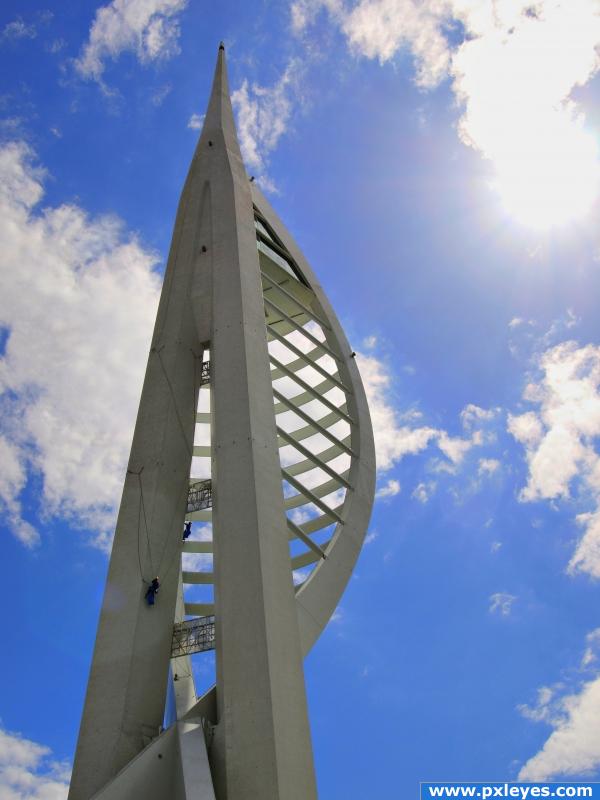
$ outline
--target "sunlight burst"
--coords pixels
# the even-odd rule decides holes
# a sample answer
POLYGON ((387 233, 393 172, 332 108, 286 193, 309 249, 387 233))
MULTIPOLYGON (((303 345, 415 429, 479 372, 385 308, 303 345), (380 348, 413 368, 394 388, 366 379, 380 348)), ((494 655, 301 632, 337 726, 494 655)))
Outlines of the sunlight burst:
POLYGON ((538 229, 560 226, 583 216, 590 210, 598 192, 600 175, 597 144, 594 137, 583 129, 583 119, 575 117, 566 109, 538 115, 525 129, 521 128, 518 140, 507 136, 500 153, 496 152, 495 165, 496 177, 494 185, 509 213, 520 223, 538 229))

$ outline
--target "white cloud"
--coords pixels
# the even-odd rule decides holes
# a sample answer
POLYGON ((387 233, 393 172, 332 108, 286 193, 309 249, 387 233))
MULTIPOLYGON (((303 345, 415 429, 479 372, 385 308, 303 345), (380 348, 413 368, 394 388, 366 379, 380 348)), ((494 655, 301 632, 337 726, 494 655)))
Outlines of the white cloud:
POLYGON ((489 613, 506 617, 511 614, 513 604, 517 599, 517 597, 505 592, 499 592, 491 595, 489 599, 490 603, 489 608, 489 613))
POLYGON ((187 124, 187 128, 194 130, 201 130, 204 122, 204 114, 193 113, 190 117, 187 124))
POLYGON ((440 432, 438 438, 438 447, 454 465, 460 465, 468 451, 474 446, 482 443, 481 437, 478 432, 470 439, 465 439, 458 437, 451 437, 445 432, 440 432))
POLYGON ((524 705, 519 706, 519 711, 528 719, 549 725, 554 729, 539 752, 526 762, 519 774, 519 781, 548 781, 560 776, 577 776, 590 775, 600 767, 600 739, 598 723, 600 716, 600 676, 597 671, 588 679, 591 665, 596 666, 597 651, 600 644, 600 629, 596 629, 586 636, 586 648, 578 674, 580 683, 574 687, 559 683, 551 687, 542 687, 538 691, 537 702, 531 707, 524 705))
POLYGON ((600 645, 600 626, 587 634, 586 639, 587 646, 582 658, 581 667, 583 669, 589 667, 591 663, 597 662, 598 655, 597 651, 600 645))
POLYGON ((478 466, 478 472, 480 476, 487 475, 492 475, 499 469, 500 465, 500 461, 496 459, 490 458, 479 459, 478 466))
POLYGON ((600 12, 596 0, 572 0, 567 3, 554 0, 507 0, 487 4, 476 0, 363 0, 352 6, 329 0, 297 0, 292 6, 292 24, 297 33, 312 23, 318 10, 325 7, 345 36, 350 50, 383 63, 390 60, 401 50, 408 50, 414 58, 416 84, 430 89, 449 77, 463 112, 458 127, 459 137, 493 163, 495 174, 494 184, 509 211, 529 225, 544 227, 586 212, 597 194, 600 173, 596 141, 584 129, 584 116, 571 95, 574 89, 587 83, 599 70, 600 12))
POLYGON ((500 550, 502 546, 502 542, 498 541, 493 541, 490 546, 490 550, 492 554, 496 554, 500 550))
POLYGON ((115 0, 98 9, 89 32, 89 38, 75 63, 77 71, 85 78, 93 79, 103 85, 102 79, 107 59, 116 60, 122 52, 129 51, 134 52, 142 64, 172 57, 180 52, 178 42, 180 30, 177 16, 186 8, 188 0, 115 0))
POLYGON ((363 342, 363 347, 364 345, 365 349, 370 350, 374 349, 377 344, 377 337, 373 335, 366 337, 363 342))
POLYGON ((520 415, 508 415, 508 430, 513 436, 518 441, 527 446, 535 447, 541 439, 543 434, 543 428, 540 420, 535 412, 527 412, 520 415))
POLYGON ((387 483, 379 488, 376 493, 376 499, 385 499, 390 498, 396 495, 401 491, 401 487, 399 481, 394 479, 390 479, 387 483))
POLYGON ((293 102, 297 100, 301 70, 301 63, 293 58, 289 63, 277 82, 271 87, 266 87, 244 80, 240 88, 233 92, 231 96, 232 103, 237 116, 238 137, 243 158, 247 168, 255 171, 265 188, 274 189, 266 174, 269 155, 277 145, 281 137, 288 129, 293 108, 293 102))
POLYGON ((527 484, 519 495, 523 501, 569 498, 573 489, 578 490, 581 485, 596 504, 595 510, 577 515, 577 521, 584 529, 584 533, 569 564, 570 572, 581 571, 600 578, 600 457, 595 448, 595 440, 600 434, 600 347, 589 345, 581 347, 571 340, 546 350, 538 360, 542 375, 538 383, 529 383, 525 390, 524 398, 539 408, 521 415, 508 417, 508 429, 516 439, 524 445, 529 470, 527 484))
POLYGON ((407 414, 401 414, 396 410, 392 392, 392 377, 385 364, 372 353, 368 355, 357 353, 356 358, 367 396, 374 433, 378 471, 386 472, 407 455, 414 455, 427 449, 430 445, 435 444, 448 460, 447 471, 454 472, 472 448, 483 444, 485 440, 481 429, 472 430, 476 426, 493 419, 497 410, 485 410, 473 405, 467 406, 461 413, 461 419, 469 434, 468 438, 452 437, 444 430, 424 425, 416 426, 409 423, 417 423, 421 418, 421 414, 412 410, 407 414))
POLYGON ((172 85, 168 83, 155 90, 151 96, 150 101, 154 107, 158 108, 162 105, 172 90, 172 85))
POLYGON ((600 739, 598 727, 598 721, 600 717, 600 677, 583 685, 580 692, 563 698, 561 702, 565 717, 555 721, 555 729, 545 743, 542 749, 524 765, 519 774, 519 779, 527 781, 546 781, 558 775, 582 775, 592 773, 600 764, 600 739))
POLYGON ((406 455, 415 454, 427 448, 429 444, 439 434, 435 428, 425 426, 416 428, 400 424, 391 397, 391 376, 383 362, 374 356, 357 353, 356 359, 366 391, 374 433, 378 470, 384 472, 390 469, 406 455))
POLYGON ((68 792, 70 776, 70 765, 51 759, 51 749, 25 738, 19 734, 0 729, 0 799, 5 800, 66 800, 68 792))
POLYGON ((415 488, 412 493, 411 496, 423 504, 427 504, 437 485, 435 482, 427 482, 429 483, 420 482, 415 488))
POLYGON ((450 62, 450 53, 448 43, 441 29, 440 2, 414 2, 410 0, 362 0, 342 20, 342 28, 353 50, 370 58, 378 58, 381 64, 391 59, 401 47, 408 47, 414 56, 416 69, 416 83, 423 87, 434 87, 446 76, 450 62))
POLYGON ((378 535, 377 531, 372 531, 368 532, 365 538, 364 543, 366 545, 370 544, 375 541, 378 537, 378 535))
POLYGON ((463 426, 468 430, 472 430, 475 426, 485 422, 490 422, 497 416, 500 410, 497 408, 485 409, 474 404, 467 404, 460 415, 463 426))
POLYGON ((33 154, 24 143, 11 143, 0 148, 0 305, 0 325, 9 331, 5 352, 0 358, 0 385, 2 468, 0 497, 15 534, 28 545, 34 544, 38 536, 20 517, 19 496, 30 469, 40 475, 43 485, 39 511, 45 516, 62 516, 96 531, 96 543, 106 547, 122 485, 161 281, 153 271, 157 256, 145 250, 115 217, 90 218, 78 205, 36 208, 43 195, 43 171, 33 165, 33 154))

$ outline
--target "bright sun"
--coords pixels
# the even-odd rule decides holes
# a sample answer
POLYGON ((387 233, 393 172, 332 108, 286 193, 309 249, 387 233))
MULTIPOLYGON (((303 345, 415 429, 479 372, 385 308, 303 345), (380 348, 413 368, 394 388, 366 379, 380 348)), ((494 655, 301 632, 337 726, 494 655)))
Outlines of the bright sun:
POLYGON ((568 107, 558 111, 536 115, 535 123, 521 129, 518 142, 507 138, 494 160, 496 175, 494 185, 508 211, 518 222, 532 228, 543 229, 560 226, 583 216, 590 210, 598 192, 600 175, 597 144, 594 137, 582 129, 582 119, 574 116, 568 107))

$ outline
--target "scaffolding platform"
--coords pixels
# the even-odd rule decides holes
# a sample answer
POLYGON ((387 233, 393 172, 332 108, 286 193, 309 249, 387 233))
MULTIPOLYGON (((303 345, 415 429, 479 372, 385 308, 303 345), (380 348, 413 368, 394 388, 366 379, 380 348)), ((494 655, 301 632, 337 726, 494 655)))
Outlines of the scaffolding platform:
POLYGON ((198 481, 190 485, 188 495, 186 513, 190 514, 194 512, 210 508, 212 507, 212 483, 210 479, 198 481))
POLYGON ((175 658, 215 649, 215 617, 214 616, 200 617, 174 624, 171 653, 171 658, 175 658))

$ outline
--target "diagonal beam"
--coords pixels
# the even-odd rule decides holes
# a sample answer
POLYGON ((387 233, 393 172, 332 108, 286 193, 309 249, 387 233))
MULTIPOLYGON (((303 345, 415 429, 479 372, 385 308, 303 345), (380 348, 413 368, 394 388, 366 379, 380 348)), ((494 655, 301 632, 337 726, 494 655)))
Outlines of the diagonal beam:
MULTIPOLYGON (((312 490, 317 497, 324 497, 336 491, 340 488, 339 477, 320 484, 312 490)), ((289 510, 304 505, 306 501, 302 495, 293 495, 284 499, 286 510, 289 510)), ((341 477, 346 478, 349 473, 348 469, 341 477)))
POLYGON ((305 366, 310 366, 318 372, 325 378, 330 380, 347 394, 352 394, 351 390, 341 381, 331 374, 315 361, 304 353, 287 339, 276 331, 274 327, 269 326, 268 330, 272 335, 299 358, 305 361, 305 366))
MULTIPOLYGON (((305 534, 310 534, 335 524, 335 520, 327 515, 322 515, 307 521, 299 526, 305 534)), ((340 511, 343 507, 343 503, 335 509, 340 511)), ((293 538, 291 534, 289 538, 293 538)))
POLYGON ((319 433, 331 441, 335 445, 341 447, 343 451, 349 455, 354 456, 355 454, 353 450, 342 442, 326 428, 322 426, 303 411, 292 403, 282 394, 273 388, 273 393, 274 397, 285 405, 302 419, 315 428, 315 432, 319 433))
POLYGON ((310 490, 305 487, 302 483, 298 481, 284 469, 282 469, 282 474, 284 479, 299 492, 305 496, 309 501, 322 510, 325 514, 330 516, 334 519, 343 524, 344 521, 337 511, 332 509, 328 506, 310 490))
MULTIPOLYGON (((316 360, 322 356, 320 349, 315 347, 303 353, 303 358, 297 358, 287 363, 286 365, 288 369, 293 372, 297 372, 306 367, 306 358, 316 360)), ((274 339, 269 328, 267 328, 268 340, 270 344, 274 339)))
MULTIPOLYGON (((298 376, 272 355, 270 355, 270 362, 287 377, 294 381, 299 386, 316 400, 320 402, 332 411, 336 413, 350 424, 354 424, 354 420, 338 406, 332 403, 329 399, 324 397, 313 387, 298 376)), ((293 401, 295 397, 289 399, 293 401)), ((293 403, 297 406, 299 404, 293 403)))
POLYGON ((337 354, 326 344, 318 339, 284 311, 275 303, 266 297, 264 297, 264 302, 277 312, 279 314, 291 325, 307 339, 333 358, 338 361, 342 360, 341 356, 337 354))
POLYGON ((312 540, 294 523, 288 518, 287 523, 288 529, 314 552, 323 559, 325 559, 326 555, 322 548, 312 540))
POLYGON ((280 284, 274 280, 263 271, 261 269, 261 277, 265 280, 274 288, 292 301, 307 314, 310 316, 322 326, 328 330, 332 330, 327 322, 326 322, 317 314, 311 309, 296 298, 293 293, 289 292, 280 284))
MULTIPOLYGON (((333 388, 336 388, 332 382, 328 381, 323 381, 312 388, 321 396, 325 393, 333 388)), ((307 392, 305 391, 293 396, 293 401, 299 406, 304 405, 314 398, 307 392)), ((274 410, 276 414, 282 413, 285 409, 283 408, 281 403, 274 403, 274 410)), ((271 375, 273 381, 278 377, 282 377, 282 375, 277 375, 276 377, 277 370, 272 370, 271 375)))
MULTIPOLYGON (((307 424, 300 428, 296 428, 293 430, 288 432, 296 442, 300 442, 314 435, 317 431, 312 424, 307 424)), ((317 420, 323 427, 328 428, 341 420, 335 412, 330 412, 317 420)))
POLYGON ((282 429, 277 427, 278 435, 299 452, 314 463, 314 467, 320 468, 340 484, 344 485, 348 490, 352 488, 351 484, 344 477, 339 474, 325 462, 323 461, 282 429))
MULTIPOLYGON (((285 468, 293 475, 298 475, 316 468, 312 458, 289 465, 285 468)), ((341 447, 333 446, 319 453, 319 458, 324 462, 328 462, 336 457, 345 454, 341 447)), ((343 441, 349 443, 352 438, 349 436, 343 441)))
MULTIPOLYGON (((293 557, 291 565, 293 569, 298 569, 309 565, 319 560, 319 554, 311 550, 293 557)), ((322 548, 325 554, 331 540, 326 541, 328 542, 323 543, 322 548)))

